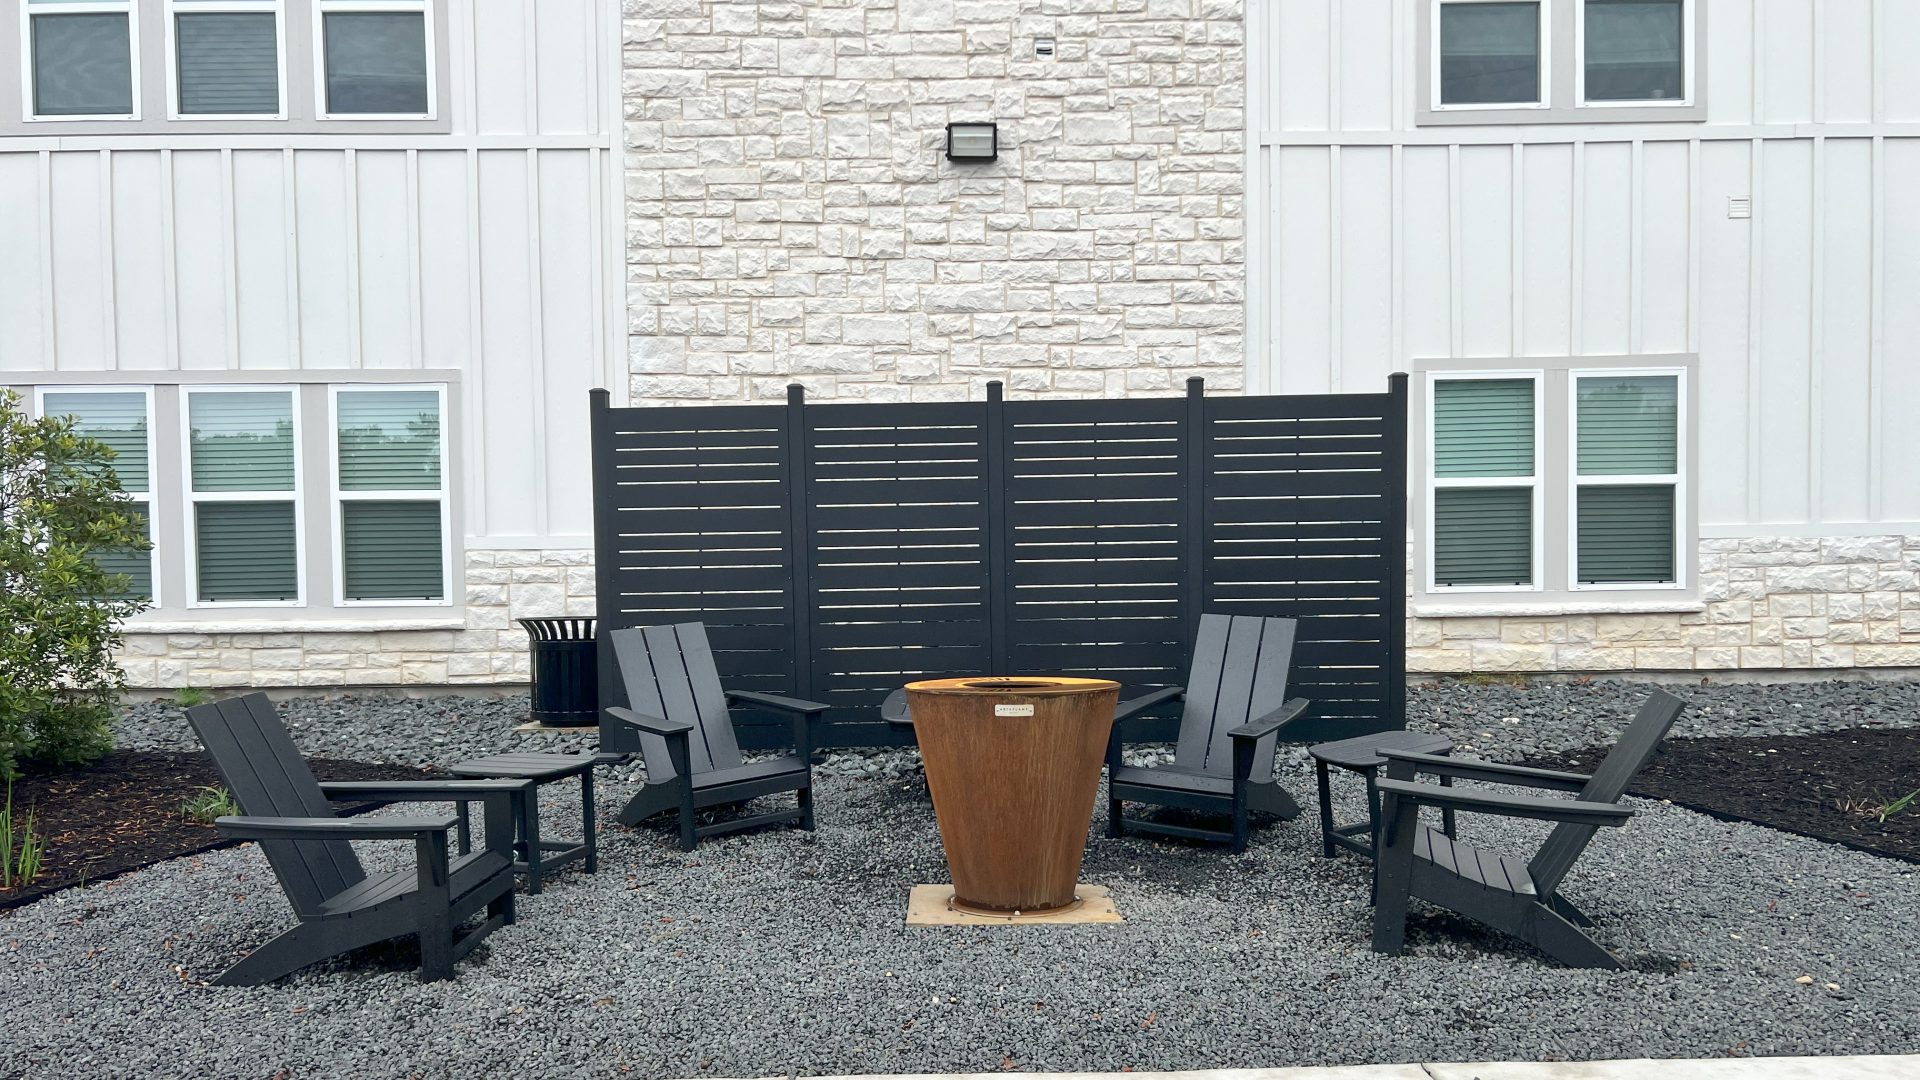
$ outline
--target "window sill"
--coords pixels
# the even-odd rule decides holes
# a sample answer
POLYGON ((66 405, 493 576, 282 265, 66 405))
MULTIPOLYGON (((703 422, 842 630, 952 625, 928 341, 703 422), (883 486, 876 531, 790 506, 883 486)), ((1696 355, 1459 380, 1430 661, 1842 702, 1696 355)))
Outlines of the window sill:
POLYGON ((320 619, 211 618, 188 620, 176 619, 147 621, 131 619, 124 627, 125 634, 209 634, 218 633, 269 634, 463 630, 468 627, 463 615, 444 616, 405 618, 381 617, 356 618, 349 616, 320 619))
POLYGON ((1418 618, 1465 618, 1516 617, 1523 618, 1586 615, 1680 614, 1697 613, 1705 610, 1705 603, 1696 599, 1676 598, 1672 600, 1638 601, 1581 601, 1549 600, 1529 602, 1500 601, 1479 603, 1447 602, 1414 603, 1409 605, 1409 615, 1418 618))

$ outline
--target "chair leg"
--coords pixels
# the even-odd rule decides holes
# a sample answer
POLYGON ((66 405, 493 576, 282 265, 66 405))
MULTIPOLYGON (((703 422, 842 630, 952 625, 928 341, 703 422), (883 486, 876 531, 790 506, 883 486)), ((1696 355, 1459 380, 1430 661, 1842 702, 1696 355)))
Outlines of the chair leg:
POLYGON ((585 872, 590 874, 597 873, 597 846, 595 822, 594 785, 592 769, 590 768, 581 773, 582 783, 582 813, 585 851, 584 862, 585 872))
POLYGON ((1247 848, 1250 830, 1246 786, 1244 782, 1235 782, 1232 803, 1232 816, 1231 849, 1234 854, 1244 853, 1247 848))
POLYGON ((1619 970, 1622 966, 1619 960, 1561 914, 1543 905, 1535 904, 1531 909, 1525 922, 1515 935, 1562 963, 1574 967, 1619 970))
POLYGON ((1328 765, 1321 761, 1316 761, 1319 807, 1323 844, 1323 858, 1334 858, 1336 853, 1333 838, 1336 826, 1333 816, 1330 788, 1330 778, 1328 765))
POLYGON ((1397 956, 1404 946, 1406 918, 1411 898, 1411 874, 1418 821, 1418 806, 1410 803, 1402 806, 1398 798, 1389 796, 1385 801, 1387 812, 1394 815, 1376 835, 1374 879, 1373 951, 1397 956))
POLYGON ((541 849, 539 822, 538 791, 536 786, 533 790, 520 794, 520 833, 527 869, 528 895, 536 895, 541 891, 542 883, 541 849))
POLYGON ((679 785, 679 843, 682 851, 693 851, 697 846, 696 823, 696 813, 691 782, 684 772, 675 782, 679 785))
POLYGON ((800 788, 797 793, 798 805, 800 812, 800 826, 803 830, 811 832, 815 830, 815 824, 813 798, 810 779, 807 786, 800 788))
POLYGON ((1586 915, 1574 904, 1562 896, 1556 893, 1547 899, 1548 905, 1558 914, 1576 926, 1589 929, 1595 925, 1592 919, 1586 915))
POLYGON ((1123 812, 1123 802, 1118 799, 1110 799, 1108 820, 1106 828, 1106 836, 1110 838, 1119 838, 1125 835, 1123 812))
POLYGON ((515 893, 510 884, 499 897, 488 904, 488 916, 501 918, 504 925, 513 925, 517 920, 517 911, 515 901, 515 893))
POLYGON ((340 952, 329 940, 328 930, 333 929, 325 924, 303 922, 291 927, 234 964, 214 980, 215 985, 232 986, 255 986, 269 983, 340 952))
POLYGON ((444 834, 420 836, 416 838, 416 855, 418 867, 418 892, 415 905, 419 915, 418 937, 421 955, 419 978, 424 982, 453 978, 453 923, 449 897, 450 875, 444 834))

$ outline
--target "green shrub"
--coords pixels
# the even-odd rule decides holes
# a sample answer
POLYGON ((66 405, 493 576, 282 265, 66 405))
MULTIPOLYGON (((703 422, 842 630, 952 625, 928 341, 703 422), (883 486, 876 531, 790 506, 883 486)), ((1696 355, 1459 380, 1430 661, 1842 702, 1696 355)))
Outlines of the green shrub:
POLYGON ((94 561, 97 554, 146 551, 151 546, 111 465, 113 450, 76 432, 68 418, 33 419, 25 414, 18 393, 0 390, 0 776, 12 778, 27 764, 66 765, 94 760, 112 747, 109 723, 125 678, 114 659, 123 620, 146 607, 146 601, 126 598, 127 577, 107 573, 94 561))

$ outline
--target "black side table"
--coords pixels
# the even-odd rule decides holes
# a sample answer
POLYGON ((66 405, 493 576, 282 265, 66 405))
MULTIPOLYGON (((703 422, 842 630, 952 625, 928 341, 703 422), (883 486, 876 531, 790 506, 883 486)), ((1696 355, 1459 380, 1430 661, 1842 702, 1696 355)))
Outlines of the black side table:
MULTIPOLYGON (((1378 771, 1387 761, 1376 752, 1382 748, 1440 755, 1449 755, 1454 745, 1444 736, 1404 731, 1387 731, 1313 746, 1308 749, 1316 764, 1324 857, 1335 857, 1337 847, 1343 847, 1371 860, 1375 858, 1381 814, 1380 798, 1377 787, 1378 771), (1330 788, 1329 765, 1364 775, 1367 784, 1368 820, 1337 825, 1333 817, 1330 788)), ((1443 810, 1443 830, 1449 838, 1455 835, 1454 811, 1443 810)), ((1450 787, 1450 778, 1442 777, 1441 783, 1450 787)))
MULTIPOLYGON (((448 768, 447 772, 460 777, 527 779, 534 781, 533 789, 514 795, 513 813, 517 835, 515 871, 526 875, 528 895, 540 893, 543 874, 568 862, 583 860, 586 873, 597 872, 597 857, 592 769, 595 765, 618 763, 625 755, 609 754, 508 753, 464 761, 448 768), (582 782, 583 841, 542 841, 540 834, 537 799, 540 785, 577 775, 582 782)), ((465 855, 470 849, 470 833, 465 804, 461 805, 458 833, 459 851, 465 855)))

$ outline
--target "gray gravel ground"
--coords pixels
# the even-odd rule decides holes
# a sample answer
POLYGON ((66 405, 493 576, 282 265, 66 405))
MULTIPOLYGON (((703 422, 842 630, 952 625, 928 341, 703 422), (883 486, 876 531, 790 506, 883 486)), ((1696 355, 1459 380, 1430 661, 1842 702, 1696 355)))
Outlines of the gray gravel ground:
MULTIPOLYGON (((0 984, 8 988, 6 1077, 55 1067, 70 1075, 379 1077, 772 1075, 842 1072, 1165 1069, 1395 1061, 1904 1052, 1920 1044, 1920 875, 1913 866, 1646 801, 1629 827, 1603 831, 1565 887, 1631 969, 1612 974, 1564 970, 1440 911, 1422 911, 1403 959, 1369 953, 1364 863, 1322 859, 1310 817, 1262 829, 1247 855, 1127 837, 1090 843, 1084 879, 1111 886, 1127 923, 1092 927, 907 928, 900 924, 909 884, 945 879, 936 830, 921 784, 902 755, 836 755, 819 789, 820 831, 758 831, 678 853, 664 824, 634 831, 606 822, 600 875, 565 874, 442 984, 417 984, 400 945, 256 990, 208 988, 203 981, 288 922, 287 908, 257 848, 223 850, 59 895, 0 917, 0 984)), ((438 761, 500 746, 511 703, 445 699, 352 708, 304 701, 293 710, 297 739, 312 754, 438 761), (418 748, 426 722, 437 722, 439 742, 418 748)), ((1620 721, 1632 708, 1633 690, 1600 685, 1525 692, 1479 687, 1415 693, 1416 715, 1442 712, 1498 757, 1560 739, 1568 747, 1606 740, 1613 728, 1558 730, 1570 705, 1620 721)), ((1824 685, 1689 692, 1703 706, 1682 735, 1840 726, 1832 714, 1913 723, 1912 687, 1824 685)), ((1524 854, 1540 826, 1476 819, 1464 824, 1469 840, 1524 854)), ((122 744, 185 746, 157 707, 133 716, 122 744)), ((1283 757, 1284 781, 1306 802, 1312 780, 1293 753, 1283 757)), ((556 785, 545 812, 556 824, 575 811, 574 795, 556 785)), ((406 866, 403 846, 368 845, 377 864, 406 866)), ((609 778, 601 804, 613 812, 632 786, 609 778)), ((1342 805, 1357 813, 1357 784, 1345 784, 1342 805)))

